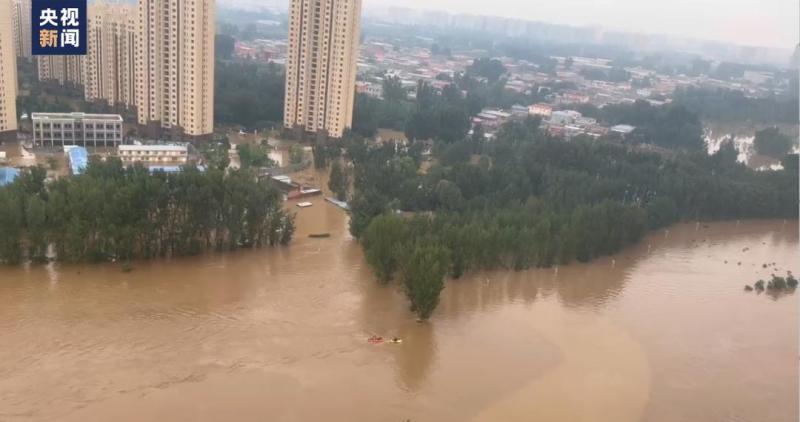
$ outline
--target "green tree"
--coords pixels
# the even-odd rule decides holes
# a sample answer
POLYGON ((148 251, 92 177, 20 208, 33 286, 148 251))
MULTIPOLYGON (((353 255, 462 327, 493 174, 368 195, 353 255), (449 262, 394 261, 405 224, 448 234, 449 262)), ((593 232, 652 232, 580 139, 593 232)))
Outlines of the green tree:
POLYGON ((9 189, 4 189, 0 188, 0 261, 9 264, 17 264, 22 258, 21 250, 22 238, 23 217, 19 202, 20 200, 19 195, 9 189))
POLYGON ((227 140, 222 139, 204 145, 199 149, 204 162, 210 168, 224 171, 230 165, 230 159, 229 155, 230 145, 227 140))
POLYGON ((405 88, 403 88, 401 80, 398 76, 386 76, 383 80, 383 98, 387 101, 392 102, 396 102, 401 101, 406 99, 406 92, 405 88))
POLYGON ((190 165, 175 174, 159 172, 152 174, 142 166, 123 167, 119 159, 109 158, 105 162, 93 157, 83 175, 59 179, 41 188, 39 184, 40 170, 35 168, 24 172, 18 180, 0 191, 0 261, 14 263, 21 261, 23 244, 27 244, 29 258, 34 261, 44 260, 49 244, 54 248, 58 260, 67 262, 144 259, 162 256, 179 256, 199 253, 212 247, 221 250, 281 244, 287 244, 294 230, 293 219, 283 208, 281 194, 267 181, 258 179, 254 173, 247 171, 225 171, 210 167, 205 173, 190 165))
POLYGON ((452 210, 456 210, 462 207, 463 203, 463 196, 459 187, 453 183, 447 180, 440 180, 437 185, 435 191, 439 204, 443 209, 452 210))
POLYGON ((347 199, 349 187, 349 178, 348 174, 341 164, 339 160, 335 160, 332 165, 328 184, 329 188, 337 199, 341 201, 346 201, 347 199))
POLYGON ((235 38, 229 35, 223 34, 215 34, 215 49, 216 57, 220 59, 227 60, 231 60, 235 47, 235 38))
POLYGON ((269 158, 269 151, 264 145, 240 144, 237 148, 240 161, 241 168, 245 169, 253 167, 273 167, 277 164, 269 158))
POLYGON ((399 217, 387 214, 373 218, 366 230, 362 240, 367 261, 374 270, 378 281, 382 284, 388 283, 393 277, 399 266, 401 250, 401 245, 405 238, 404 223, 399 217))
POLYGON ((468 67, 467 72, 472 75, 484 77, 491 83, 497 82, 507 71, 500 60, 489 58, 480 58, 473 61, 473 64, 468 67))
POLYGON ((47 161, 49 169, 54 171, 58 170, 59 166, 59 164, 58 160, 54 157, 48 157, 47 161))
POLYGON ((782 165, 786 171, 797 173, 799 167, 798 160, 799 157, 798 154, 787 154, 781 161, 782 165))
POLYGON ((242 126, 250 130, 261 129, 274 126, 278 127, 283 120, 285 87, 285 74, 283 68, 272 63, 266 64, 255 62, 239 62, 217 61, 215 65, 214 108, 214 116, 216 125, 233 125, 242 126))
POLYGON ((411 303, 411 309, 423 320, 427 320, 438 305, 440 294, 444 287, 444 277, 448 270, 449 262, 449 253, 446 248, 436 245, 416 245, 403 265, 403 279, 406 293, 411 303))
POLYGON ((289 158, 291 164, 299 164, 303 161, 305 154, 304 150, 302 146, 298 144, 292 144, 289 149, 289 158))
POLYGON ((754 147, 757 153, 775 158, 780 158, 786 155, 792 148, 792 140, 787 136, 779 131, 777 127, 770 127, 756 132, 754 143, 754 147))
POLYGON ((27 202, 25 216, 26 222, 25 226, 27 231, 28 255, 29 259, 35 262, 43 261, 46 257, 47 249, 47 233, 46 204, 39 196, 29 196, 27 202))

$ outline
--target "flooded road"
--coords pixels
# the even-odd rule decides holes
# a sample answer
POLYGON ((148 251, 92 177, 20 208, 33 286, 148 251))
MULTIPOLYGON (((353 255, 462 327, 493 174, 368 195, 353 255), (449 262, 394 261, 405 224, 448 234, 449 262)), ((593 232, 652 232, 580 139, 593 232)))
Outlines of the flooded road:
POLYGON ((119 265, 56 265, 0 269, 0 421, 265 421, 349 420, 353 421, 794 421, 798 412, 796 295, 781 297, 744 292, 743 286, 775 273, 799 272, 797 222, 683 224, 655 233, 623 253, 588 264, 544 270, 479 273, 447 284, 439 307, 429 323, 416 323, 399 286, 380 287, 374 280, 358 246, 348 235, 346 216, 341 210, 315 197, 312 208, 298 210, 298 232, 292 247, 135 264, 133 273, 121 273, 119 265), (402 337, 403 344, 368 345, 365 340, 372 334, 402 337), (330 239, 309 239, 308 233, 331 232, 330 239), (779 271, 761 267, 774 261, 779 271))

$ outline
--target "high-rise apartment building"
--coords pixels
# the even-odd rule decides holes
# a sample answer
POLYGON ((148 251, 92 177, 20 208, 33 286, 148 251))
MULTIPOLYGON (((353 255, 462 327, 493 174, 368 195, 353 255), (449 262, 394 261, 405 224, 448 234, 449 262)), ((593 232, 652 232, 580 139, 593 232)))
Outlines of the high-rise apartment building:
POLYGON ((53 81, 63 86, 69 85, 77 87, 83 86, 84 82, 83 73, 83 64, 85 56, 67 56, 52 55, 48 56, 37 56, 38 75, 39 81, 53 81))
POLYGON ((10 0, 0 0, 0 137, 6 137, 15 132, 17 128, 17 118, 16 103, 17 85, 16 52, 14 41, 13 24, 13 6, 10 0))
POLYGON ((127 108, 135 105, 135 82, 136 40, 138 29, 138 13, 135 6, 125 5, 109 5, 102 3, 96 3, 89 8, 88 17, 87 55, 84 60, 83 72, 85 95, 86 101, 105 101, 111 106, 122 105, 127 108))
MULTIPOLYGON (((214 0, 139 0, 138 7, 124 4, 107 4, 101 1, 91 4, 88 9, 87 56, 37 56, 39 80, 83 87, 86 100, 136 108, 139 123, 155 129, 166 129, 190 136, 202 136, 213 134, 214 76, 214 50, 215 22, 214 0)), ((12 0, 27 6, 29 27, 30 0, 12 0)), ((26 39, 30 50, 30 37, 19 36, 26 39)), ((31 30, 18 29, 23 35, 31 30)), ((16 19, 22 24, 22 16, 16 19)))
POLYGON ((31 40, 31 0, 13 0, 13 16, 14 44, 17 57, 30 59, 32 57, 31 40))
POLYGON ((139 36, 137 40, 139 55, 136 60, 135 85, 136 104, 139 124, 156 125, 164 129, 180 129, 185 134, 191 136, 202 136, 213 134, 214 74, 214 49, 215 23, 214 0, 139 0, 139 36))
POLYGON ((291 129, 301 128, 309 133, 323 133, 333 137, 341 137, 344 131, 352 125, 359 42, 361 0, 292 0, 290 14, 287 64, 284 126, 291 129))

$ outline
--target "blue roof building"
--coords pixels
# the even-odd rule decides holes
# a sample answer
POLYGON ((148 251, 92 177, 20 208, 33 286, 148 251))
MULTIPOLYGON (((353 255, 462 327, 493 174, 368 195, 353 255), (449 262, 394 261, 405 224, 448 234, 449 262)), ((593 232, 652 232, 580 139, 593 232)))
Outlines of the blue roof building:
POLYGON ((162 172, 167 173, 177 173, 181 172, 181 167, 179 166, 152 166, 148 168, 148 169, 150 173, 162 172))
POLYGON ((70 168, 73 175, 81 175, 88 165, 88 152, 85 148, 81 147, 71 147, 68 152, 68 156, 70 168))
POLYGON ((0 187, 7 185, 11 183, 18 177, 20 173, 18 169, 10 167, 0 167, 0 187))

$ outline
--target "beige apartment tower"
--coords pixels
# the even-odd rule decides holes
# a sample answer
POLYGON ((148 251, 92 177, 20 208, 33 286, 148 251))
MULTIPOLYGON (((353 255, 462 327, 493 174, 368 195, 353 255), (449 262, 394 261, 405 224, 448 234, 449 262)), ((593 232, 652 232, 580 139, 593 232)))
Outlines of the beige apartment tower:
POLYGON ((137 49, 139 53, 135 62, 135 99, 139 124, 174 131, 193 137, 213 135, 214 75, 214 49, 215 21, 214 0, 139 0, 137 49))
POLYGON ((0 138, 5 138, 12 137, 17 129, 17 115, 16 106, 17 84, 16 57, 13 28, 13 6, 11 0, 0 0, 0 138))
POLYGON ((103 101, 112 106, 119 105, 129 109, 135 105, 135 93, 134 66, 136 59, 136 39, 138 27, 138 10, 135 6, 125 5, 108 5, 100 1, 89 7, 88 14, 87 54, 84 60, 83 72, 85 96, 87 101, 103 101))
POLYGON ((72 86, 76 87, 83 86, 84 82, 83 74, 84 60, 85 56, 68 56, 50 55, 48 56, 37 56, 38 75, 39 81, 50 81, 55 82, 62 86, 72 86))
POLYGON ((290 13, 286 81, 284 127, 292 129, 302 129, 308 133, 324 134, 338 139, 352 125, 360 31, 361 0, 292 0, 290 13))
POLYGON ((14 44, 17 57, 29 59, 32 57, 31 36, 31 0, 13 0, 13 17, 14 39, 14 44))

